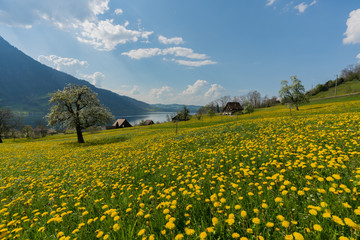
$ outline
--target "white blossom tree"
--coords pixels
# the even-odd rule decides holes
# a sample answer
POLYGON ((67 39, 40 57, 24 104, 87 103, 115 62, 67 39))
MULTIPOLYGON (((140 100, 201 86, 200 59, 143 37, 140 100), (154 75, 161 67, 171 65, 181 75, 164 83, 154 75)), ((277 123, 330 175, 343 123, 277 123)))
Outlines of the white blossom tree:
POLYGON ((109 110, 102 106, 97 98, 97 93, 93 92, 89 87, 70 84, 63 89, 51 94, 51 98, 49 102, 51 106, 50 113, 46 117, 49 125, 52 126, 60 124, 63 127, 75 128, 77 135, 78 143, 84 143, 82 132, 82 130, 92 126, 101 126, 107 123, 113 119, 113 117, 109 110))

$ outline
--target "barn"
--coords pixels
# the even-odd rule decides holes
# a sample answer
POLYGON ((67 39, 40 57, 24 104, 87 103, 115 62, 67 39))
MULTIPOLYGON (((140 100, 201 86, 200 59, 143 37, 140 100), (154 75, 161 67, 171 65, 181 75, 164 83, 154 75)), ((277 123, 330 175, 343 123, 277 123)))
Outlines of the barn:
POLYGON ((119 128, 132 127, 132 125, 125 119, 117 119, 112 126, 107 126, 106 129, 114 129, 119 128))
POLYGON ((221 114, 226 115, 232 115, 236 113, 241 113, 243 109, 243 108, 240 104, 239 102, 228 102, 224 108, 223 109, 223 113, 221 114))

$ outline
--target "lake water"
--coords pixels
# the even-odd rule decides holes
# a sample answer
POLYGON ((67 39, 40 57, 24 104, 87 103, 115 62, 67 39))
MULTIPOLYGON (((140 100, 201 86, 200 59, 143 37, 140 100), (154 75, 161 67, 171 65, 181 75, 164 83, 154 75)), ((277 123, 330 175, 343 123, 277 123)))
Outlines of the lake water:
POLYGON ((130 124, 134 126, 135 125, 139 123, 140 123, 141 120, 152 120, 154 123, 159 122, 163 122, 167 120, 167 115, 170 115, 175 113, 173 112, 145 112, 147 113, 130 115, 115 116, 116 119, 121 119, 125 118, 130 124))

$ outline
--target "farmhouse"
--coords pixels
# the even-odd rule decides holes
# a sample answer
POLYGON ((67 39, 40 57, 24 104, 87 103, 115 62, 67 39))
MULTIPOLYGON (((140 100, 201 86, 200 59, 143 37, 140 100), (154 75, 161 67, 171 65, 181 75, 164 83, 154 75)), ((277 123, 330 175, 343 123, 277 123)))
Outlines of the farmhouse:
POLYGON ((106 129, 114 129, 119 128, 132 127, 132 125, 125 119, 117 119, 112 126, 107 126, 106 129))
POLYGON ((153 125, 155 123, 151 120, 145 120, 143 124, 145 126, 149 125, 153 125))
POLYGON ((223 109, 223 115, 232 115, 236 113, 241 113, 243 109, 243 108, 240 104, 239 102, 228 102, 224 108, 223 109))

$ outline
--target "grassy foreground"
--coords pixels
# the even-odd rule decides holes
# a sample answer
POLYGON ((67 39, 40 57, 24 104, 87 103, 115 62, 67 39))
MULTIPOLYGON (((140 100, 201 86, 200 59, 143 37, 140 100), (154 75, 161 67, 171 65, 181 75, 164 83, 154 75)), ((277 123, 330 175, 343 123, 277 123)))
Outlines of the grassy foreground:
POLYGON ((232 117, 222 116, 179 123, 179 132, 175 135, 174 123, 85 134, 85 145, 76 144, 76 135, 60 135, 43 140, 25 141, 6 140, 0 147, 0 239, 223 239, 359 239, 360 207, 359 195, 360 175, 360 134, 359 123, 360 100, 344 102, 313 104, 302 107, 290 117, 288 109, 282 106, 260 110, 253 114, 232 117))

